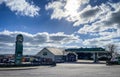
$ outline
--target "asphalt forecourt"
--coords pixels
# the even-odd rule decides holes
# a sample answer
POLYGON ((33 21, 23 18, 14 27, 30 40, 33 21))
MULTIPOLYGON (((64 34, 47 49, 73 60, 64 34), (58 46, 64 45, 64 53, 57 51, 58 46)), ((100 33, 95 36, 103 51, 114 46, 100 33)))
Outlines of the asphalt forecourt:
POLYGON ((106 64, 84 64, 80 63, 82 64, 76 63, 78 64, 66 63, 59 63, 55 66, 34 66, 38 68, 36 69, 20 70, 10 70, 4 71, 6 70, 0 71, 0 77, 120 77, 120 66, 118 65, 110 66, 106 66, 106 64))

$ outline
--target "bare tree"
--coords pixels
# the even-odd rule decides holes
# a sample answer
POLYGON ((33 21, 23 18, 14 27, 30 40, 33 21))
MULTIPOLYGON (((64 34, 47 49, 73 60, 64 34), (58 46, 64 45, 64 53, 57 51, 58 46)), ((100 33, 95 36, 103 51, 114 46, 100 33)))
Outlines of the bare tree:
POLYGON ((109 44, 107 47, 108 53, 109 51, 110 61, 113 56, 113 52, 114 54, 117 48, 118 47, 114 44, 109 44))

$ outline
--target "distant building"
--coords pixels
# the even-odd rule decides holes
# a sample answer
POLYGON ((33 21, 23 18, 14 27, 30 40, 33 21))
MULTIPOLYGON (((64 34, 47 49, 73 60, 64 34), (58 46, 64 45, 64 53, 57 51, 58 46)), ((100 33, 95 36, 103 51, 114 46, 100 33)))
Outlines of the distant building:
POLYGON ((54 62, 64 62, 64 55, 63 50, 61 50, 57 48, 43 48, 39 53, 38 52, 36 56, 38 56, 45 59, 48 59, 54 62))
POLYGON ((67 61, 68 62, 72 62, 77 61, 77 54, 73 52, 66 52, 65 50, 56 48, 43 48, 39 53, 38 52, 36 56, 46 59, 48 59, 55 62, 63 62, 67 61))
POLYGON ((69 52, 71 51, 67 52, 65 50, 66 56, 66 60, 64 61, 69 62, 76 62, 78 59, 78 55, 74 52, 69 52))

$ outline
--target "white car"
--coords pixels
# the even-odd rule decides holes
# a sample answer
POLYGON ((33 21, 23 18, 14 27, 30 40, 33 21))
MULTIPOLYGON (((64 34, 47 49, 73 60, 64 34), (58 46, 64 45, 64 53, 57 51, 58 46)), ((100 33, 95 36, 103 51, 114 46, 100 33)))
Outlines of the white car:
POLYGON ((10 59, 9 58, 8 63, 15 63, 15 60, 14 59, 10 59))

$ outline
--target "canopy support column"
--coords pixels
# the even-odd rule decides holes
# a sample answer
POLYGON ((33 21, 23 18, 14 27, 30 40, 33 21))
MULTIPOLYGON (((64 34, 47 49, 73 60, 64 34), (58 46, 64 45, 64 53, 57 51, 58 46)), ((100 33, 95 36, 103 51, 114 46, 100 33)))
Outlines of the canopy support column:
POLYGON ((95 63, 99 62, 98 61, 98 53, 97 52, 93 53, 94 64, 95 63))

